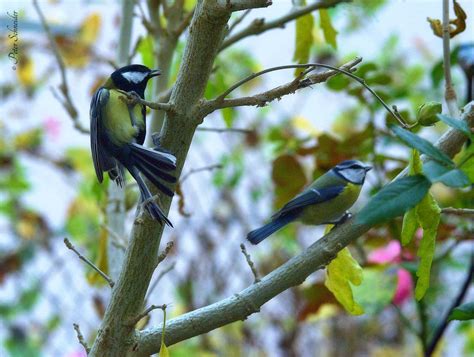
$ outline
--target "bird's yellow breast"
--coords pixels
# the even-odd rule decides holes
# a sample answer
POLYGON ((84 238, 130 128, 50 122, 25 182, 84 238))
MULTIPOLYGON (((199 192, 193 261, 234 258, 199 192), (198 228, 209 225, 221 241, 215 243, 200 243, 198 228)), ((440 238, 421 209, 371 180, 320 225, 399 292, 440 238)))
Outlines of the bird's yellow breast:
POLYGON ((109 99, 103 109, 103 123, 108 133, 110 133, 109 138, 117 145, 133 142, 137 136, 139 131, 145 129, 145 123, 141 111, 141 104, 136 104, 130 108, 124 100, 119 97, 126 98, 124 94, 116 90, 109 90, 109 99))
POLYGON ((335 221, 342 217, 346 210, 348 210, 356 201, 359 195, 361 189, 361 185, 359 185, 348 183, 340 194, 336 197, 328 201, 321 203, 312 205, 305 208, 299 220, 308 225, 319 225, 335 221))

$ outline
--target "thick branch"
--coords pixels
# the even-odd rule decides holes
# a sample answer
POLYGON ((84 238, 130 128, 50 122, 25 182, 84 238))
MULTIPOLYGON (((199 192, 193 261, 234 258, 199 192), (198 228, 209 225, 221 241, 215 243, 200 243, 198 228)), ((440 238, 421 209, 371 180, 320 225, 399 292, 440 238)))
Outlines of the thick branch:
MULTIPOLYGON (((190 29, 177 80, 173 87, 169 103, 174 106, 174 111, 166 113, 161 140, 162 146, 171 151, 177 157, 177 166, 176 175, 179 177, 199 120, 191 115, 194 108, 202 97, 220 44, 224 34, 231 12, 224 12, 217 14, 208 7, 214 4, 210 0, 198 2, 191 24, 190 29)), ((157 222, 145 215, 143 220, 136 220, 132 232, 121 273, 112 292, 112 296, 90 355, 104 357, 112 356, 117 357, 128 355, 142 355, 141 351, 137 351, 134 345, 134 332, 133 328, 122 323, 141 313, 146 292, 156 266, 156 262, 163 229, 157 222)), ((171 198, 163 196, 161 201, 164 212, 168 212, 171 202, 171 198)))
POLYGON ((244 38, 255 35, 258 35, 266 31, 277 28, 284 28, 287 23, 307 14, 320 9, 333 7, 340 3, 345 3, 353 1, 351 0, 321 0, 307 6, 295 9, 288 14, 274 20, 267 22, 262 18, 256 19, 247 27, 227 38, 223 43, 220 49, 220 51, 230 46, 244 38))
POLYGON ((273 4, 271 0, 216 0, 216 9, 223 11, 232 11, 232 12, 250 9, 267 7, 273 4))
MULTIPOLYGON (((326 235, 298 255, 264 277, 260 282, 253 284, 239 293, 213 304, 182 315, 167 322, 165 341, 167 346, 213 330, 233 322, 246 319, 250 315, 259 311, 261 306, 288 288, 299 285, 311 274, 317 270, 322 269, 336 256, 338 252, 370 229, 371 227, 358 225, 353 222, 357 221, 353 218, 332 230, 326 235)), ((161 326, 137 332, 137 348, 140 353, 149 354, 156 353, 160 350, 161 336, 161 326)), ((462 135, 455 135, 456 129, 450 129, 438 142, 437 146, 452 158, 460 150, 467 138, 462 135)), ((465 106, 465 114, 463 118, 470 127, 474 127, 474 105, 465 106)))

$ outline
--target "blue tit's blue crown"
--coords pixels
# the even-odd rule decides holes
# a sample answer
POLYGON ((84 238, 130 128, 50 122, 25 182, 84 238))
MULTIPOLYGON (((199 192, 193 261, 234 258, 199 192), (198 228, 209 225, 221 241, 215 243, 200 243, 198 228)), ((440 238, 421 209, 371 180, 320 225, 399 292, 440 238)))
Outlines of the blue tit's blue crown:
POLYGON ((341 177, 345 180, 354 184, 362 185, 364 183, 366 174, 372 167, 357 160, 345 160, 335 166, 332 170, 334 173, 341 177))

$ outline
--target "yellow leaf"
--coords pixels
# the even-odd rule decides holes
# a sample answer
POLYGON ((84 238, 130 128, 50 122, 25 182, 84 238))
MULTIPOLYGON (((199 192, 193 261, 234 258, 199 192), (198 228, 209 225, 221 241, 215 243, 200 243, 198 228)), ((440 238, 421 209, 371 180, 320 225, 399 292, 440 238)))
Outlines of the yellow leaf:
POLYGON ((34 65, 33 61, 28 57, 26 56, 20 56, 19 62, 17 68, 17 72, 18 78, 20 82, 23 86, 28 87, 32 86, 35 82, 34 65))
POLYGON ((337 256, 327 267, 325 284, 328 289, 333 293, 336 298, 346 310, 348 312, 353 315, 360 315, 364 313, 363 309, 354 299, 351 285, 359 285, 362 283, 363 271, 357 261, 352 257, 348 248, 345 248, 339 252, 337 256))
MULTIPOLYGON (((416 231, 419 226, 417 214, 417 206, 416 206, 405 213, 403 220, 401 236, 401 242, 403 246, 409 244, 416 231)), ((409 168, 409 174, 411 175, 422 174, 422 163, 419 154, 417 150, 412 150, 412 154, 410 159, 409 168)))
POLYGON ((99 13, 93 13, 87 17, 81 25, 79 32, 79 41, 86 45, 90 46, 96 41, 101 24, 101 19, 99 13))
POLYGON ((319 10, 320 18, 320 25, 323 31, 324 37, 327 43, 331 45, 334 49, 337 49, 337 46, 336 37, 338 33, 333 26, 327 9, 321 9, 319 10))
MULTIPOLYGON (((314 19, 311 13, 300 17, 296 21, 295 44, 294 61, 300 64, 308 62, 310 53, 311 46, 313 42, 313 33, 314 19)), ((295 75, 299 75, 305 69, 296 69, 295 75)))
MULTIPOLYGON (((99 243, 99 249, 96 261, 95 260, 95 265, 106 274, 108 274, 108 265, 107 246, 108 238, 106 229, 101 228, 100 232, 99 243)), ((107 284, 103 277, 98 274, 95 270, 90 270, 88 274, 87 273, 87 278, 88 282, 92 285, 103 285, 107 284)))
POLYGON ((441 210, 436 201, 429 192, 417 207, 417 213, 418 221, 423 229, 423 236, 417 254, 420 258, 418 269, 416 274, 418 278, 415 290, 415 296, 417 300, 422 299, 428 289, 430 280, 430 270, 435 251, 435 245, 441 210))
POLYGON ((162 340, 159 354, 159 357, 168 357, 170 356, 168 348, 166 346, 162 340))
POLYGON ((306 133, 310 135, 316 137, 318 136, 323 132, 319 130, 311 123, 311 121, 306 118, 302 116, 296 116, 291 119, 291 121, 294 127, 301 130, 306 133))

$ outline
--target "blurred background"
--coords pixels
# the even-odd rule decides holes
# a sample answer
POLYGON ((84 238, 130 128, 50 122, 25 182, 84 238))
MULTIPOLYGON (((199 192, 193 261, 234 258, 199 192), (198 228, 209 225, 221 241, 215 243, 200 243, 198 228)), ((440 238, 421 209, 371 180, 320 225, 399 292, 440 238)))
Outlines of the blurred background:
MULTIPOLYGON (((62 243, 67 236, 79 250, 107 272, 106 239, 112 239, 122 248, 125 239, 111 235, 103 222, 108 182, 98 185, 90 156, 89 136, 75 127, 88 128, 90 97, 114 69, 120 22, 120 3, 109 1, 51 1, 39 2, 65 63, 70 94, 78 113, 76 125, 57 97, 61 80, 59 68, 32 1, 3 1, 1 14, 0 209, 0 356, 85 356, 71 324, 78 323, 87 341, 92 342, 110 295, 110 288, 62 243), (9 54, 14 48, 10 37, 14 11, 18 17, 18 48, 13 60, 9 54)), ((147 304, 169 304, 168 319, 227 297, 251 284, 254 279, 239 248, 248 231, 261 225, 280 206, 314 178, 343 159, 356 158, 376 165, 354 211, 407 165, 410 152, 391 138, 385 125, 392 120, 383 109, 359 84, 341 76, 276 101, 263 108, 228 109, 211 114, 197 130, 169 216, 175 227, 164 232, 164 242, 174 240, 175 246, 156 272, 147 297, 147 304)), ((370 273, 356 294, 366 314, 353 317, 343 309, 324 285, 324 271, 315 272, 305 283, 278 296, 250 318, 170 347, 171 355, 282 356, 387 356, 420 354, 421 348, 416 332, 422 324, 430 331, 456 294, 467 270, 474 221, 467 216, 443 215, 439 230, 430 287, 421 307, 412 296, 417 240, 407 247, 399 247, 401 220, 372 229, 351 248, 354 257, 370 273)), ((441 18, 441 1, 356 0, 351 4, 341 4, 329 11, 331 22, 338 35, 332 44, 324 34, 319 14, 315 11, 310 61, 338 65, 359 56, 364 58, 357 73, 389 104, 396 104, 405 118, 414 123, 418 106, 429 101, 443 101, 442 40, 434 36, 426 17, 441 18)), ((205 96, 211 99, 250 73, 273 66, 293 63, 295 48, 295 23, 245 39, 220 53, 205 96)), ((268 273, 321 237, 324 228, 307 228, 294 223, 257 247, 247 247, 261 275, 268 273)), ((454 322, 440 346, 442 356, 474 355, 474 326, 466 322, 454 322)), ((466 102, 466 76, 457 62, 457 46, 474 41, 471 29, 474 1, 458 1, 468 16, 468 29, 452 39, 452 70, 460 107, 466 102)), ((139 0, 133 26, 131 63, 154 64, 153 44, 141 21, 147 2, 139 0)), ((442 207, 474 207, 472 190, 454 190, 436 184, 431 191, 442 207)), ((246 84, 234 95, 253 94, 292 80, 293 70, 274 72, 246 84)), ((270 8, 252 10, 236 29, 243 28, 256 18, 275 19, 289 12, 293 6, 291 0, 276 0, 270 8)), ((138 194, 135 186, 130 183, 127 187, 127 231, 131 228, 138 194)), ((187 35, 186 31, 178 44, 172 61, 169 85, 175 80, 187 35)), ((422 128, 421 135, 433 141, 447 129, 443 124, 422 128)), ((163 320, 159 309, 140 322, 140 328, 154 326, 163 320)))

